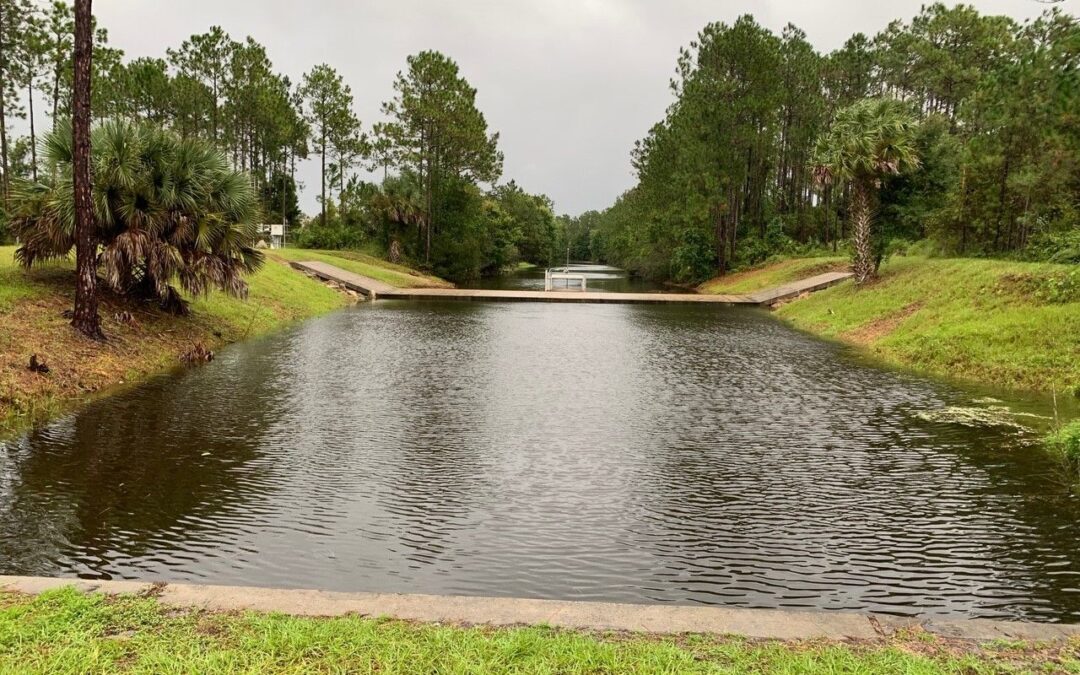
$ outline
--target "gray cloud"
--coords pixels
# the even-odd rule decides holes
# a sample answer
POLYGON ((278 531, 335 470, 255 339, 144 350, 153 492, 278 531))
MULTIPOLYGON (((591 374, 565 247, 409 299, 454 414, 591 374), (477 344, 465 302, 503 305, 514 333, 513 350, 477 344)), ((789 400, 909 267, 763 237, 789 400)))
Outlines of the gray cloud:
MULTIPOLYGON (((313 65, 324 61, 339 69, 355 94, 357 112, 366 126, 379 119, 379 104, 391 96, 391 82, 409 54, 435 48, 455 59, 478 92, 478 102, 493 129, 500 131, 506 159, 504 179, 515 178, 525 189, 550 195, 561 213, 605 207, 633 183, 628 156, 633 143, 660 119, 671 98, 667 88, 679 47, 687 44, 706 23, 752 12, 761 23, 777 31, 789 22, 800 26, 821 51, 835 48, 854 32, 876 33, 894 18, 909 18, 918 12, 922 0, 768 0, 762 1, 648 0, 490 0, 363 2, 340 0, 188 0, 180 3, 155 0, 96 0, 93 10, 110 33, 110 41, 131 56, 164 56, 165 49, 216 23, 238 39, 250 35, 265 45, 277 69, 296 79, 313 65)), ((1046 7, 1035 0, 979 0, 973 3, 980 11, 1023 18, 1039 14, 1046 7)), ((309 161, 301 176, 306 185, 301 206, 314 213, 318 181, 317 166, 309 161)), ((1080 0, 1068 0, 1059 6, 1070 12, 1080 0)))

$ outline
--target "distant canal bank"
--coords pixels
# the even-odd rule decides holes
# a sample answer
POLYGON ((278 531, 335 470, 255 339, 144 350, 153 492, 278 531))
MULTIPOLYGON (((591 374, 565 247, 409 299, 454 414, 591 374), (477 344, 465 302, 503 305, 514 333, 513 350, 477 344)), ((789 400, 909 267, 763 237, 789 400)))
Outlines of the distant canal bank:
POLYGON ((1074 579, 1080 505, 1057 479, 1051 460, 1028 445, 1053 412, 1041 399, 989 400, 984 392, 873 367, 844 348, 791 330, 762 311, 711 307, 388 302, 338 312, 269 337, 224 349, 208 367, 158 379, 0 446, 0 573, 199 581, 333 589, 883 612, 889 614, 1077 621, 1080 599, 1074 579))
MULTIPOLYGON (((674 292, 671 287, 629 275, 625 270, 610 266, 596 263, 579 262, 571 264, 569 268, 572 272, 586 275, 588 279, 587 287, 590 291, 597 292, 646 293, 653 292, 674 292)), ((458 285, 462 288, 505 290, 544 290, 545 267, 534 266, 520 269, 497 276, 484 278, 458 285)), ((560 281, 556 283, 556 290, 575 290, 577 285, 560 281)), ((555 269, 563 270, 566 265, 558 265, 555 269)))

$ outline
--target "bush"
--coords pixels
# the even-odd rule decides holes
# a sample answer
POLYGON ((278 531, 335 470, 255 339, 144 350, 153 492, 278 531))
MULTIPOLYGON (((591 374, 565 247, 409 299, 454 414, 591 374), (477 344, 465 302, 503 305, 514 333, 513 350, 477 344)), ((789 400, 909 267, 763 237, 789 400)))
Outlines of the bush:
POLYGON ((1061 304, 1080 301, 1080 267, 1065 272, 1040 275, 1025 274, 1007 275, 1001 278, 1005 285, 1014 289, 1027 296, 1032 297, 1040 302, 1050 304, 1061 304))
POLYGON ((1080 229, 1073 228, 1065 231, 1040 234, 1033 238, 1023 253, 1023 259, 1034 261, 1042 261, 1063 264, 1080 264, 1080 229))
POLYGON ((296 245, 301 248, 340 250, 360 248, 364 241, 364 237, 360 229, 344 225, 338 220, 329 220, 325 226, 316 219, 301 230, 295 241, 296 245))
POLYGON ((707 236, 696 230, 690 230, 685 233, 679 246, 674 250, 671 263, 671 275, 674 280, 681 283, 691 283, 707 279, 712 274, 715 267, 715 253, 712 245, 707 236))
POLYGON ((926 238, 908 245, 904 255, 913 257, 942 258, 948 256, 947 246, 931 238, 926 238))

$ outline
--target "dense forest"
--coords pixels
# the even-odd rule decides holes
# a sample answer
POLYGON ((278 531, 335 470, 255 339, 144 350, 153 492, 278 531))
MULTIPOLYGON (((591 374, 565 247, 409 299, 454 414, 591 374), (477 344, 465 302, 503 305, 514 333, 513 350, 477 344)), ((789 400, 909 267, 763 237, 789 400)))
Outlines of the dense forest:
POLYGON ((846 249, 851 233, 852 182, 821 180, 822 141, 843 109, 873 98, 899 101, 915 122, 912 142, 916 168, 876 180, 872 242, 876 261, 915 242, 927 252, 972 256, 1008 256, 1080 262, 1080 27, 1075 18, 1052 9, 1023 26, 1006 17, 980 15, 973 7, 933 4, 909 22, 895 21, 874 37, 856 34, 834 53, 819 54, 799 29, 790 25, 777 35, 745 15, 732 24, 711 23, 680 53, 671 87, 674 99, 665 116, 632 151, 638 183, 607 210, 576 218, 579 255, 602 259, 655 278, 692 282, 773 256, 823 248, 846 249))
MULTIPOLYGON (((555 218, 549 198, 527 193, 512 181, 502 183, 502 159, 497 140, 475 103, 476 93, 450 58, 433 51, 412 55, 394 81, 394 98, 382 104, 386 119, 365 127, 353 112, 353 92, 333 66, 318 64, 296 81, 276 71, 264 47, 251 37, 236 41, 218 26, 193 36, 156 58, 125 59, 123 52, 109 45, 107 28, 98 26, 93 35, 92 114, 96 124, 125 121, 170 130, 182 138, 198 138, 217 145, 235 168, 249 174, 265 222, 290 222, 294 240, 302 245, 333 248, 366 247, 423 265, 451 279, 464 279, 495 272, 523 261, 544 265, 566 246, 559 239, 567 220, 555 218), (319 213, 309 220, 301 215, 297 198, 296 164, 311 156, 320 165, 319 213), (372 171, 381 181, 375 184, 361 180, 364 171, 372 171)), ((0 239, 11 205, 14 184, 52 181, 55 167, 44 161, 40 140, 49 134, 33 124, 43 111, 56 123, 71 119, 73 8, 62 1, 43 6, 27 0, 0 0, 0 191, 0 239), (14 137, 14 119, 29 133, 14 137)))

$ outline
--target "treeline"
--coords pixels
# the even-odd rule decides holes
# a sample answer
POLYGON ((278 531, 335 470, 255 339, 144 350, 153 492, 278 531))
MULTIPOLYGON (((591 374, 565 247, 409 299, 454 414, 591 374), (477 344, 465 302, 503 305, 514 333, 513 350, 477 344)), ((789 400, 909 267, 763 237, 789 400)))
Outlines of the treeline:
POLYGON ((850 238, 850 187, 815 177, 815 149, 839 111, 869 97, 901 100, 918 120, 915 142, 920 169, 883 180, 874 208, 877 215, 873 239, 878 261, 893 246, 927 238, 937 250, 956 255, 1013 255, 1080 261, 1080 29, 1075 18, 1053 9, 1022 25, 1002 16, 982 16, 971 6, 933 4, 908 23, 897 21, 872 38, 857 33, 833 54, 818 54, 800 29, 790 25, 778 36, 745 15, 733 24, 710 23, 680 55, 671 88, 676 101, 631 153, 639 182, 610 208, 587 217, 591 255, 649 276, 691 282, 775 255, 822 247, 838 250, 850 238))
MULTIPOLYGON (((182 136, 209 139, 224 151, 237 168, 249 172, 257 190, 261 193, 266 218, 280 222, 282 203, 291 218, 298 215, 292 177, 296 158, 307 156, 307 129, 298 98, 298 87, 285 76, 275 72, 263 46, 249 38, 242 42, 233 40, 219 28, 192 37, 163 57, 125 60, 123 51, 109 46, 107 29, 97 27, 94 34, 91 109, 96 124, 111 119, 135 120, 175 130, 182 136)), ((0 127, 5 206, 12 180, 23 176, 35 180, 46 170, 38 156, 38 137, 44 135, 35 126, 36 113, 46 112, 54 125, 71 117, 72 65, 74 19, 71 5, 59 1, 43 7, 26 0, 0 0, 0 81, 4 81, 0 127), (10 132, 12 119, 24 119, 30 134, 12 140, 10 132)))
MULTIPOLYGON (((123 52, 109 45, 107 30, 96 28, 93 54, 92 114, 96 124, 112 119, 128 120, 211 141, 226 154, 233 166, 249 175, 258 197, 264 222, 288 222, 301 243, 323 246, 378 246, 455 279, 474 277, 522 261, 545 263, 554 255, 558 230, 550 199, 528 194, 512 183, 496 187, 502 173, 502 155, 475 101, 476 92, 460 74, 456 63, 435 51, 413 55, 394 83, 395 97, 382 106, 386 119, 365 128, 355 114, 353 92, 332 65, 316 65, 297 82, 276 71, 263 46, 250 37, 238 41, 216 26, 153 58, 125 59, 123 52), (320 214, 308 224, 298 209, 296 163, 311 156, 320 164, 320 214), (375 170, 384 180, 378 186, 360 179, 363 170, 375 170)), ((54 124, 71 118, 73 19, 72 6, 60 1, 43 6, 28 0, 0 0, 0 192, 0 238, 14 180, 45 181, 55 169, 41 160, 35 120, 44 109, 54 124), (11 123, 19 118, 30 133, 14 138, 11 123)))
POLYGON ((496 273, 519 262, 545 264, 552 258, 558 231, 551 201, 545 196, 528 194, 512 181, 498 186, 504 157, 498 148, 498 134, 489 132, 485 118, 475 105, 476 90, 461 76, 457 64, 439 52, 427 51, 408 57, 407 69, 397 75, 393 85, 395 96, 381 106, 386 119, 372 126, 370 134, 360 134, 342 151, 335 120, 345 119, 352 100, 348 88, 334 85, 321 94, 305 94, 307 101, 331 101, 325 122, 315 122, 316 149, 332 148, 329 175, 324 170, 323 213, 300 234, 301 245, 322 248, 354 248, 373 243, 385 249, 393 260, 404 256, 448 279, 463 280, 496 273), (350 153, 384 176, 379 187, 353 176, 345 180, 340 168, 350 153), (336 176, 336 196, 327 192, 326 175, 336 176))

